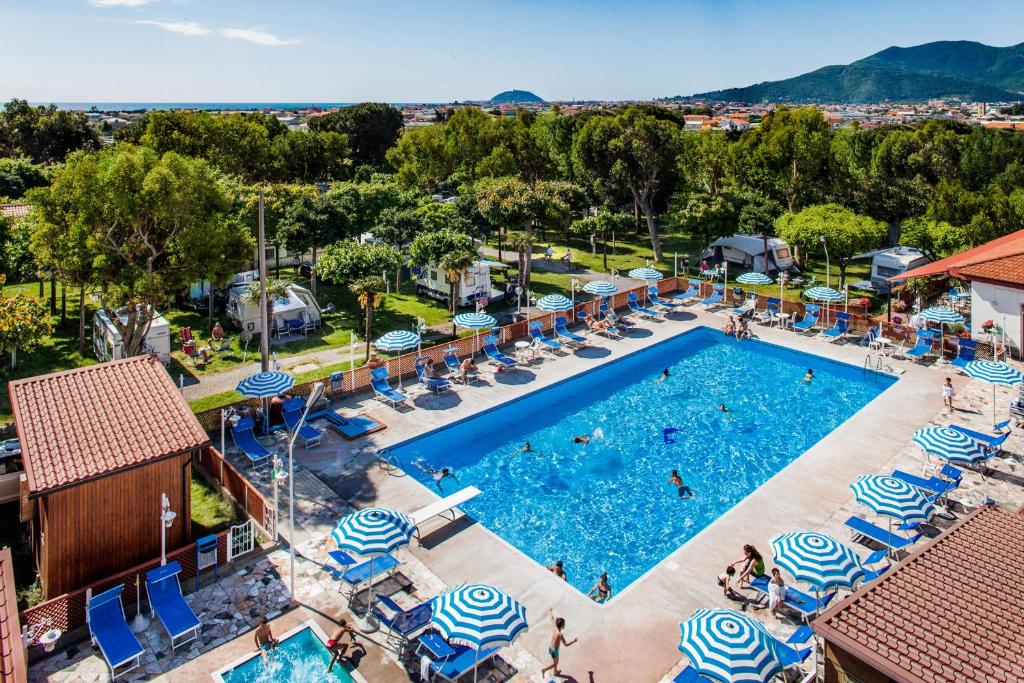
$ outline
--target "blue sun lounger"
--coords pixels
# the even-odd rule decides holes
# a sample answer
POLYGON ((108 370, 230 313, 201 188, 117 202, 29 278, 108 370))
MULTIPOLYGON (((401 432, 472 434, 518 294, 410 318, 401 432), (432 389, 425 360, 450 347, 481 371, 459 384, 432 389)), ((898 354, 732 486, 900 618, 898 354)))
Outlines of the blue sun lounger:
POLYGON ((723 300, 724 294, 724 285, 714 285, 712 294, 708 297, 698 303, 706 308, 710 308, 720 304, 723 300))
POLYGON ((391 387, 388 381, 389 374, 386 367, 382 367, 371 370, 371 385, 376 397, 384 402, 390 403, 394 407, 407 400, 407 396, 403 393, 391 387))
POLYGON ((820 335, 827 338, 831 341, 835 341, 842 338, 848 331, 850 319, 850 314, 840 312, 836 314, 836 319, 832 328, 822 331, 820 335))
POLYGON ((793 324, 792 329, 800 333, 812 330, 816 324, 818 317, 816 311, 806 311, 803 319, 793 324))
POLYGON ((496 647, 485 647, 478 651, 474 648, 462 645, 451 646, 452 654, 432 662, 431 669, 438 678, 452 682, 457 680, 467 673, 493 658, 500 648, 496 647))
POLYGON ((637 294, 630 292, 627 297, 627 306, 631 312, 652 319, 656 319, 660 316, 656 311, 639 306, 637 294))
POLYGON ((387 631, 387 642, 395 646, 397 650, 401 653, 412 638, 429 625, 432 612, 431 601, 422 602, 406 611, 388 596, 381 594, 375 594, 372 611, 377 620, 387 631))
POLYGON ((952 360, 951 365, 962 368, 975 359, 977 344, 977 340, 961 339, 958 343, 958 350, 957 357, 952 360))
MULTIPOLYGON (((285 423, 290 431, 294 431, 301 420, 304 407, 304 401, 300 398, 294 398, 285 402, 283 406, 283 412, 285 423)), ((303 439, 304 444, 307 449, 314 446, 319 445, 322 437, 322 432, 305 422, 304 422, 298 432, 299 437, 303 439)))
MULTIPOLYGON (((461 377, 462 374, 461 363, 456 354, 456 349, 450 347, 445 350, 443 357, 444 362, 452 378, 461 377)), ((476 371, 470 371, 466 373, 467 383, 478 378, 480 374, 476 371)))
POLYGON ((871 582, 878 578, 888 570, 892 566, 888 561, 888 549, 884 548, 873 552, 866 557, 862 562, 862 566, 865 572, 865 576, 862 580, 862 585, 871 582), (884 566, 877 568, 871 568, 872 565, 876 565, 884 560, 887 562, 884 566))
POLYGON ((498 338, 493 336, 489 336, 484 339, 483 350, 487 358, 500 366, 510 369, 517 368, 517 362, 512 358, 501 352, 497 346, 498 338))
POLYGON ((912 359, 916 361, 924 357, 933 351, 933 337, 932 332, 925 330, 919 330, 917 333, 917 340, 915 346, 908 350, 904 351, 904 356, 912 359))
POLYGON ((613 325, 609 325, 609 327, 602 329, 595 326, 594 319, 584 311, 580 311, 576 318, 585 323, 590 331, 614 339, 620 339, 622 335, 620 330, 613 325))
POLYGON ((984 444, 989 451, 988 457, 993 457, 1002 453, 1002 446, 1010 434, 1008 431, 997 435, 986 434, 957 425, 951 425, 951 428, 963 434, 984 444))
POLYGON ((366 560, 347 569, 341 576, 341 583, 349 588, 349 599, 357 593, 364 584, 373 582, 377 578, 383 575, 389 576, 395 573, 400 563, 394 556, 387 554, 366 560))
POLYGON ((418 379, 430 390, 438 394, 451 388, 451 381, 447 379, 435 377, 428 377, 426 374, 426 358, 418 358, 415 363, 415 369, 418 379))
POLYGON ((698 297, 700 291, 698 285, 690 284, 686 291, 673 297, 674 300, 680 303, 689 303, 698 297))
POLYGON ((677 305, 680 305, 674 301, 669 301, 661 299, 658 295, 658 290, 656 286, 648 286, 648 299, 654 304, 667 310, 674 310, 677 305))
POLYGON ((549 351, 553 351, 562 347, 562 344, 558 341, 547 338, 543 333, 541 323, 537 321, 530 322, 529 331, 530 338, 546 347, 549 351))
POLYGON ((112 680, 139 668, 144 650, 139 640, 131 630, 126 620, 121 599, 124 583, 90 597, 87 606, 87 620, 90 634, 93 644, 98 646, 109 668, 112 680))
POLYGON ((160 621, 171 640, 172 650, 181 645, 197 639, 202 624, 182 594, 178 576, 181 571, 181 566, 176 560, 146 572, 146 586, 151 610, 160 621))
POLYGON ((771 297, 766 298, 766 307, 762 311, 754 313, 753 319, 762 324, 771 324, 779 312, 779 308, 781 301, 779 298, 771 297))
POLYGON ((852 530, 855 539, 862 538, 873 540, 886 546, 894 551, 905 549, 913 545, 922 535, 921 532, 909 538, 891 532, 859 517, 851 516, 844 524, 852 530))
POLYGON ((932 476, 928 479, 899 470, 895 470, 891 476, 924 491, 941 496, 946 494, 950 491, 955 490, 959 485, 959 480, 953 481, 932 476))
POLYGON ((254 432, 254 423, 251 417, 246 417, 239 420, 231 430, 232 441, 239 450, 250 460, 254 467, 258 467, 264 461, 268 461, 272 453, 256 439, 254 432))
MULTIPOLYGON (((805 620, 823 610, 834 599, 835 593, 828 593, 821 596, 820 600, 816 600, 815 596, 802 592, 791 585, 787 585, 785 598, 783 604, 797 611, 805 620)), ((759 592, 768 595, 769 583, 769 578, 767 574, 754 578, 750 583, 750 587, 759 592)))
POLYGON ((577 345, 584 345, 588 342, 585 337, 571 332, 567 329, 568 322, 566 318, 562 316, 558 316, 555 320, 555 324, 554 328, 557 337, 566 339, 570 343, 577 345))

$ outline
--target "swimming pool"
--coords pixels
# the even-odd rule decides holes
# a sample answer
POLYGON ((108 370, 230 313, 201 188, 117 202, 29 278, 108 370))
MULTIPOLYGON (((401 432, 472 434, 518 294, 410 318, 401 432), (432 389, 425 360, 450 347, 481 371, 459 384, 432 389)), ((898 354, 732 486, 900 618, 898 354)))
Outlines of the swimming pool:
POLYGON ((315 622, 309 621, 280 636, 278 647, 272 650, 265 659, 255 652, 212 674, 215 681, 226 683, 278 683, 284 681, 313 681, 329 683, 366 683, 356 671, 349 671, 343 663, 336 663, 329 674, 326 669, 332 657, 325 644, 327 637, 315 622))
POLYGON ((664 342, 482 414, 397 446, 392 451, 405 470, 436 491, 435 482, 421 470, 452 467, 459 481, 443 481, 445 494, 472 483, 483 493, 461 509, 541 564, 550 565, 561 558, 572 586, 587 592, 602 571, 607 571, 614 591, 620 591, 711 523, 895 382, 893 377, 759 341, 738 342, 711 328, 699 327, 664 342), (695 495, 682 500, 667 478, 676 468, 695 495), (809 384, 800 383, 809 366, 817 377, 809 384), (581 433, 592 436, 587 446, 572 442, 581 433), (664 382, 654 382, 666 367, 671 373, 664 382), (533 450, 519 452, 527 441, 533 450))

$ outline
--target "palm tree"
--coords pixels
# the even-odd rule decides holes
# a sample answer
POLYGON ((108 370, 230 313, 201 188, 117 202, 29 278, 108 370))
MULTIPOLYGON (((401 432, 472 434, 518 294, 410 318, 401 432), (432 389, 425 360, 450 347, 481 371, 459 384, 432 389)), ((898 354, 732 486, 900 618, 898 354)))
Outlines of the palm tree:
POLYGON ((365 355, 365 360, 369 359, 370 353, 373 311, 384 300, 380 292, 386 287, 382 277, 376 276, 357 279, 348 285, 349 290, 358 297, 358 304, 365 313, 365 327, 364 331, 366 340, 365 355))
POLYGON ((509 232, 507 235, 509 245, 517 250, 518 256, 519 284, 526 292, 530 287, 530 261, 532 258, 532 250, 534 239, 532 233, 522 232, 509 232))
MULTIPOLYGON (((463 277, 467 268, 473 265, 477 258, 477 253, 471 249, 460 249, 448 253, 440 258, 437 265, 445 271, 446 281, 449 285, 449 312, 454 317, 458 308, 458 298, 457 288, 463 277)), ((453 337, 457 336, 457 327, 453 320, 453 337)))
MULTIPOLYGON (((288 298, 289 294, 288 282, 281 280, 267 278, 266 283, 266 319, 268 329, 273 327, 273 302, 279 300, 288 298)), ((248 285, 241 298, 244 303, 259 306, 261 295, 260 281, 255 281, 248 285)), ((270 334, 270 330, 263 330, 263 334, 270 334)))

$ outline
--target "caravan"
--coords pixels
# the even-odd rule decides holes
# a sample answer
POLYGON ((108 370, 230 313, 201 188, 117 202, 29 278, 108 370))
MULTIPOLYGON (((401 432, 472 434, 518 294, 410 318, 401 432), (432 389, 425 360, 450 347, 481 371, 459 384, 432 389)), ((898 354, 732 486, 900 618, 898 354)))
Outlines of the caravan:
POLYGON ((730 237, 719 238, 703 251, 701 255, 702 260, 717 264, 724 262, 742 269, 764 273, 773 277, 782 271, 792 270, 794 263, 790 247, 785 241, 777 238, 765 238, 760 235, 735 234, 730 237), (765 257, 765 248, 766 242, 768 249, 767 264, 765 257))
POLYGON ((909 247, 896 247, 877 251, 872 254, 870 281, 874 289, 880 292, 888 292, 890 287, 889 278, 893 277, 907 271, 929 263, 930 259, 917 249, 909 247))
MULTIPOLYGON (((280 320, 291 326, 291 329, 308 330, 320 325, 322 313, 320 307, 309 290, 296 284, 289 284, 287 297, 273 302, 273 324, 280 320), (298 322, 302 322, 302 327, 298 327, 298 322)), ((226 317, 241 330, 242 340, 248 340, 256 333, 261 332, 261 317, 258 303, 245 301, 245 294, 249 284, 238 284, 230 287, 226 309, 226 317)))
MULTIPOLYGON (((102 361, 118 360, 126 357, 122 336, 105 311, 101 310, 95 314, 93 324, 93 341, 95 354, 102 361)), ((169 322, 155 311, 150 327, 143 342, 143 353, 154 353, 164 365, 170 364, 171 346, 169 322)), ((127 309, 120 309, 116 313, 122 325, 127 323, 127 309)))
MULTIPOLYGON (((457 305, 461 307, 473 305, 477 301, 483 300, 485 304, 493 298, 507 297, 507 290, 495 287, 491 280, 491 269, 504 269, 509 266, 496 261, 482 260, 465 269, 460 283, 456 287, 457 305)), ((432 263, 419 268, 418 272, 414 269, 416 289, 417 295, 426 296, 446 302, 450 295, 450 286, 447 280, 445 271, 432 263)))

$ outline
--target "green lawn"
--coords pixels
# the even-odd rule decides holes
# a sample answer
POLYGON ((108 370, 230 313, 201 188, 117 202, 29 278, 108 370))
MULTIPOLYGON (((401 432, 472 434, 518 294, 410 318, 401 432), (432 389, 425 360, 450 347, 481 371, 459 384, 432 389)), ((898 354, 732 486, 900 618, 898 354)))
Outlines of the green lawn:
POLYGON ((217 532, 226 528, 237 520, 237 515, 233 504, 228 500, 222 497, 200 477, 193 475, 191 482, 191 511, 192 533, 194 538, 203 536, 217 532))

